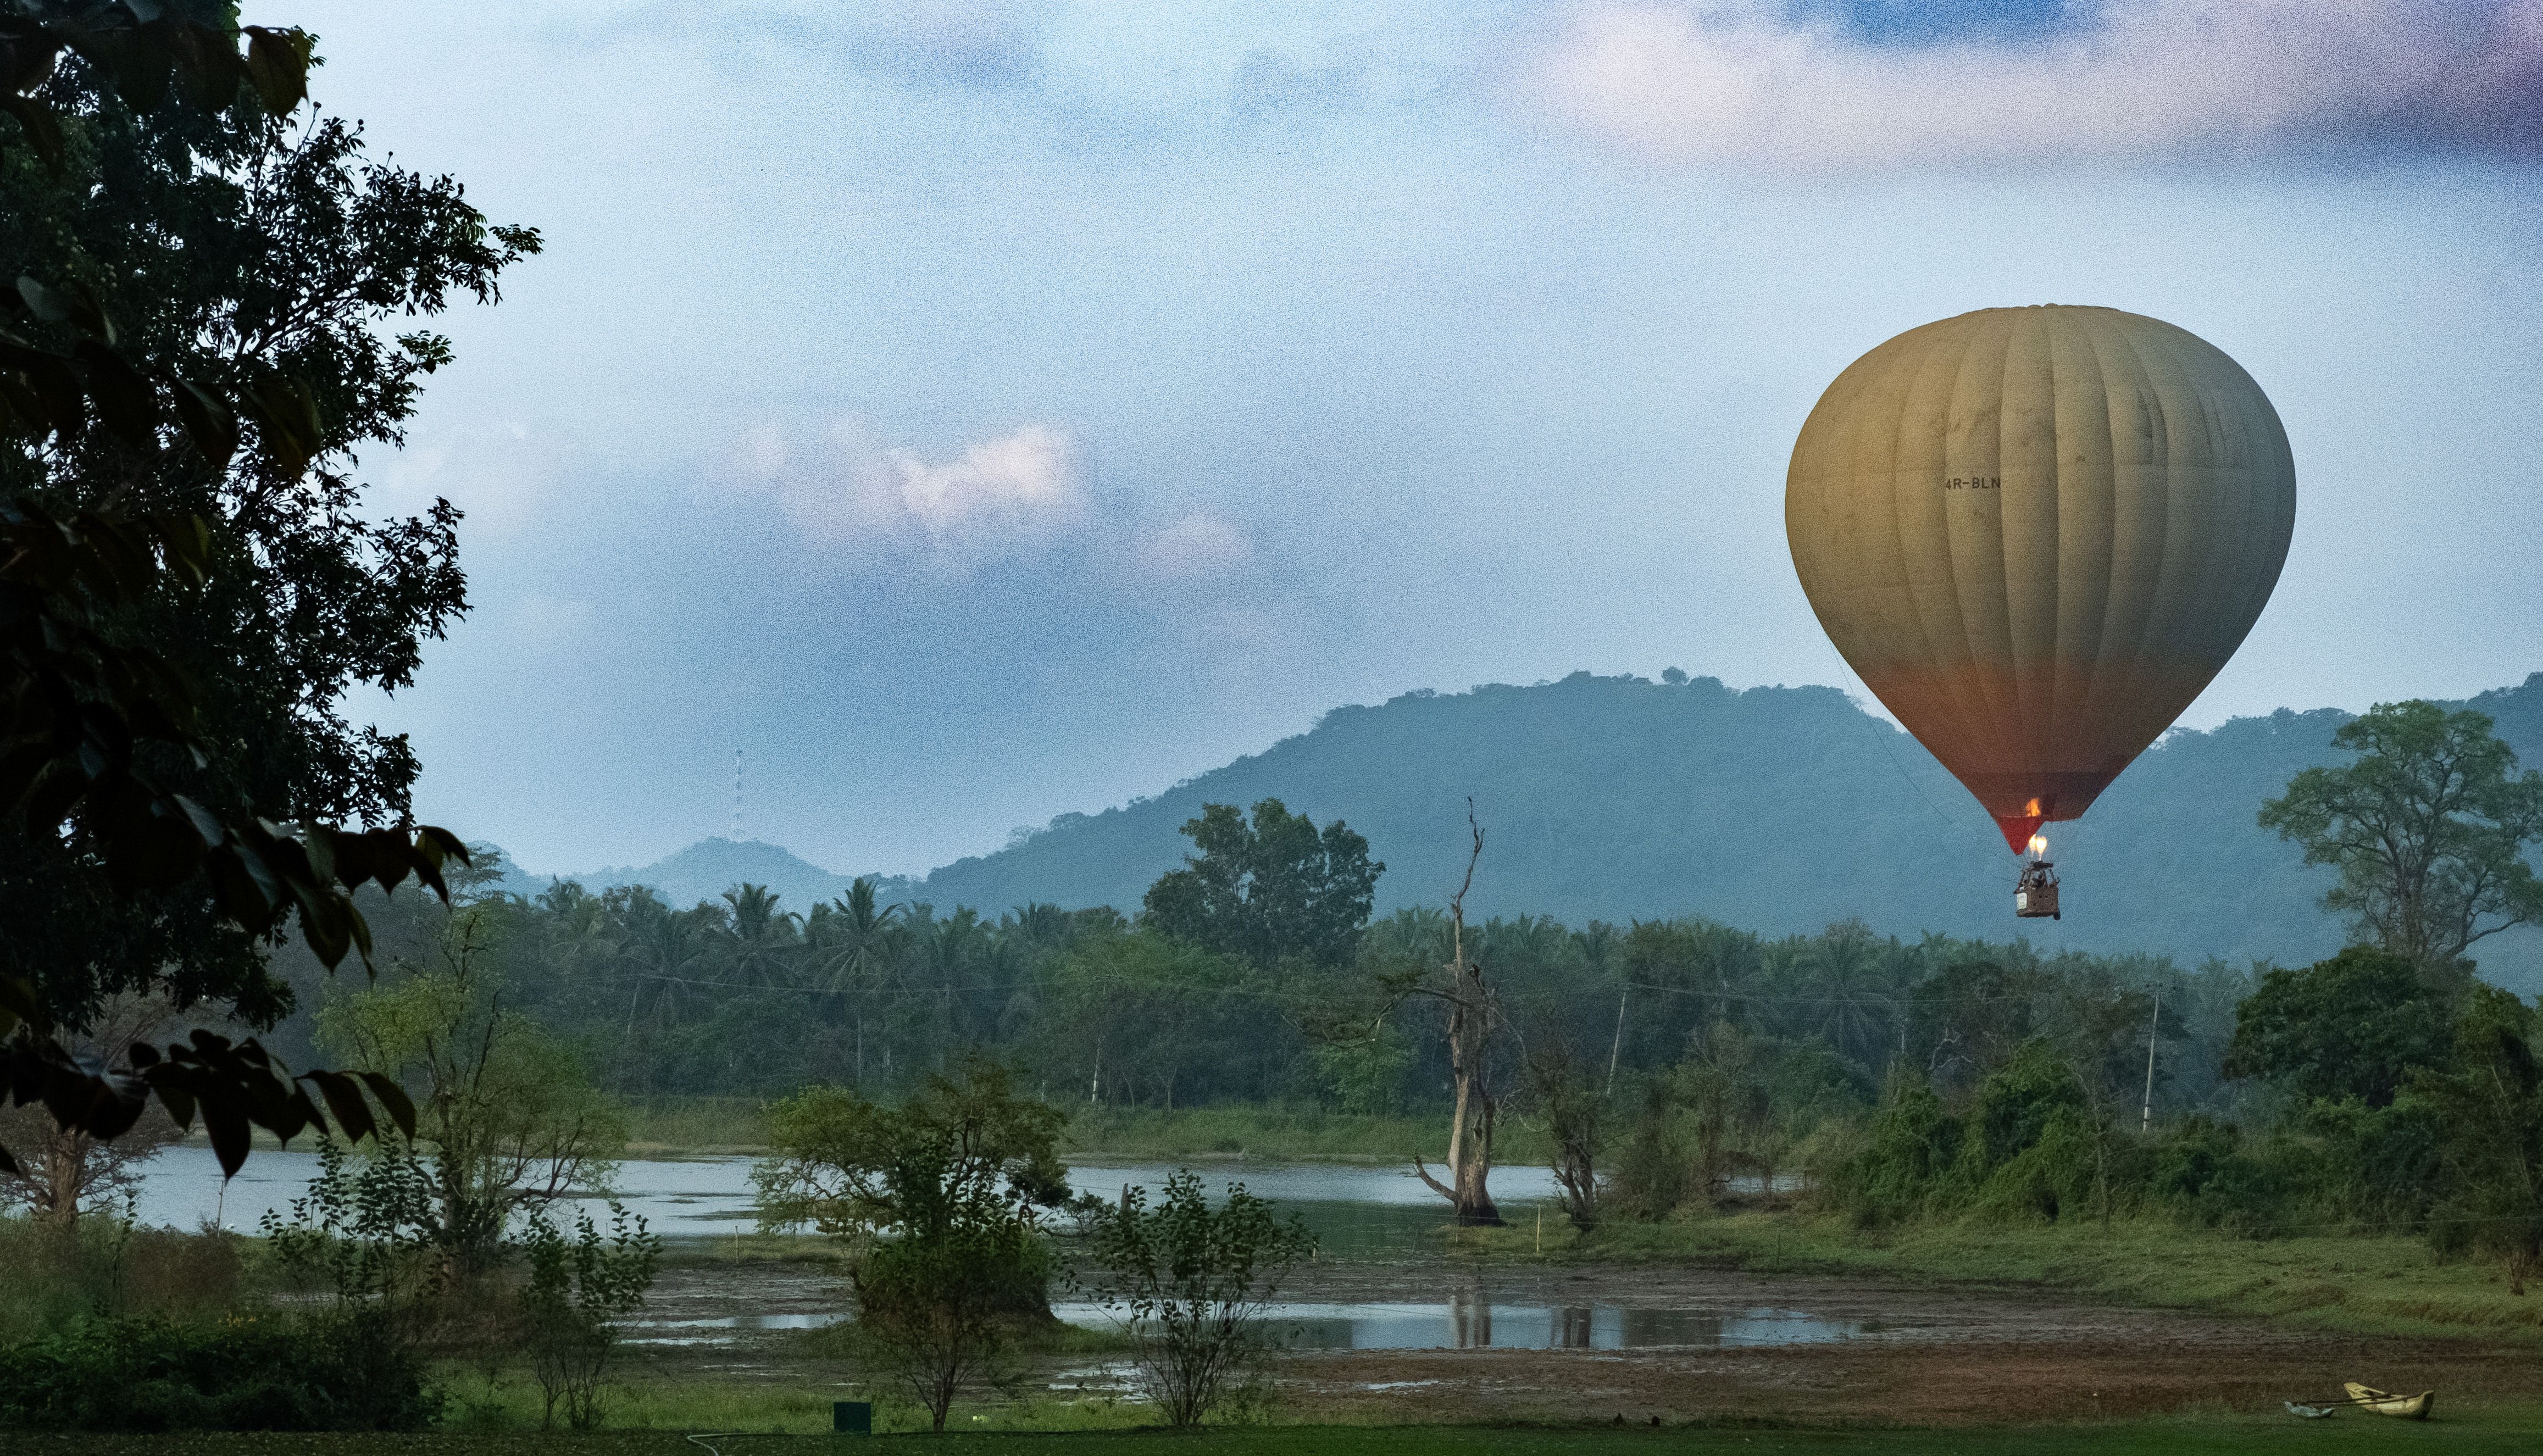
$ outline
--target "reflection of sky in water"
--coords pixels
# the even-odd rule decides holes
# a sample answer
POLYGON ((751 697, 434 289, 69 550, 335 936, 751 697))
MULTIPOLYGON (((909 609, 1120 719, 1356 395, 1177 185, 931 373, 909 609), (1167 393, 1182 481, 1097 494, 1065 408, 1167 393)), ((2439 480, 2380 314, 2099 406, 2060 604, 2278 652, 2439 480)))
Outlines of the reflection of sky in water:
MULTIPOLYGON (((1443 1303, 1287 1303, 1271 1306, 1267 1316, 1284 1344, 1301 1349, 1553 1348, 1621 1349, 1684 1346, 1713 1347, 1812 1343, 1842 1340, 1863 1332, 1859 1322, 1822 1319, 1797 1310, 1768 1308, 1727 1312, 1623 1307, 1603 1304, 1554 1306, 1454 1300, 1443 1303)), ((633 1322, 635 1342, 660 1344, 720 1342, 745 1331, 820 1329, 846 1318, 842 1312, 638 1319, 633 1322)), ((1099 1329, 1115 1328, 1115 1317, 1098 1303, 1054 1303, 1053 1313, 1068 1323, 1099 1329)))
MULTIPOLYGON (((1798 1310, 1767 1308, 1726 1312, 1626 1307, 1604 1304, 1558 1306, 1497 1303, 1481 1298, 1434 1303, 1288 1303, 1272 1306, 1267 1316, 1291 1346, 1301 1348, 1563 1348, 1617 1349, 1680 1346, 1712 1347, 1811 1343, 1842 1340, 1862 1332, 1859 1322, 1822 1319, 1798 1310)), ((1101 1306, 1090 1304, 1059 1304, 1053 1312, 1070 1323, 1102 1327, 1111 1319, 1101 1306)))
MULTIPOLYGON (((1252 1193, 1305 1215, 1333 1253, 1381 1250, 1440 1223, 1447 1206, 1406 1168, 1377 1166, 1212 1164, 1196 1168, 1211 1198, 1221 1197, 1229 1182, 1242 1182, 1252 1193)), ((139 1216, 144 1224, 193 1228, 216 1217, 226 1227, 252 1233, 269 1208, 287 1217, 291 1200, 303 1196, 318 1168, 316 1154, 302 1150, 258 1150, 224 1191, 217 1163, 206 1146, 171 1147, 150 1164, 140 1189, 139 1216)), ((668 1161, 630 1161, 619 1168, 615 1196, 664 1237, 707 1237, 755 1231, 750 1157, 732 1156, 668 1161)), ((1071 1169, 1071 1187, 1110 1198, 1130 1183, 1158 1192, 1172 1165, 1089 1165, 1071 1169)), ((1555 1197, 1556 1188, 1548 1169, 1504 1166, 1491 1176, 1495 1195, 1516 1207, 1555 1197)), ((597 1220, 606 1221, 605 1199, 586 1203, 597 1220)))
MULTIPOLYGON (((1864 1334, 1861 1325, 1780 1308, 1697 1311, 1589 1303, 1572 1306, 1495 1302, 1481 1288, 1441 1303, 1286 1303, 1269 1311, 1284 1341, 1296 1347, 1394 1349, 1484 1347, 1618 1349, 1671 1346, 1708 1347, 1814 1342, 1864 1334)), ((1436 1250, 1446 1204, 1406 1170, 1386 1167, 1314 1165, 1222 1167, 1199 1170, 1214 1200, 1232 1180, 1305 1221, 1318 1236, 1323 1257, 1349 1260, 1436 1250)), ((307 1151, 257 1151, 226 1190, 208 1148, 179 1146, 159 1156, 142 1182, 138 1215, 148 1224, 193 1228, 216 1215, 229 1228, 253 1232, 269 1208, 285 1216, 318 1169, 315 1154, 307 1151)), ((625 1163, 617 1180, 617 1198, 667 1238, 712 1236, 753 1231, 749 1157, 625 1163)), ((721 1343, 746 1332, 814 1329, 843 1318, 835 1311, 638 1318, 631 1333, 641 1343, 721 1343)), ((1530 1221, 1555 1188, 1544 1168, 1503 1168, 1494 1173, 1495 1191, 1513 1221, 1530 1221)), ((1091 1165, 1072 1170, 1073 1187, 1111 1198, 1127 1183, 1158 1190, 1172 1169, 1163 1165, 1091 1165)), ((1073 1323, 1106 1329, 1113 1318, 1097 1304, 1063 1303, 1054 1312, 1073 1323)), ((606 1219, 605 1200, 572 1200, 606 1219)))

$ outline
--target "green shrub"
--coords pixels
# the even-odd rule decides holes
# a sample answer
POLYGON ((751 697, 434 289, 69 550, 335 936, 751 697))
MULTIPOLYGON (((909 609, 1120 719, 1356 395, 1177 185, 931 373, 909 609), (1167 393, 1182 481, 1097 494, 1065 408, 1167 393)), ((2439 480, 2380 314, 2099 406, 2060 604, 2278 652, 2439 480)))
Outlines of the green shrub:
POLYGON ((440 1396, 426 1385, 421 1363, 368 1313, 317 1317, 237 1317, 216 1322, 181 1322, 154 1318, 91 1320, 57 1334, 0 1349, 0 1428, 137 1431, 219 1430, 414 1430, 429 1425, 439 1414, 440 1396))
POLYGON ((623 1336, 622 1321, 640 1309, 655 1278, 662 1245, 641 1216, 632 1216, 613 1199, 611 1233, 605 1240, 588 1214, 578 1212, 571 1239, 542 1209, 533 1213, 520 1245, 530 1270, 521 1298, 533 1372, 543 1394, 542 1429, 552 1428, 560 1402, 565 1406, 570 1427, 581 1431, 599 1426, 601 1380, 623 1336))
POLYGON ((2148 1185, 2149 1195, 2161 1204, 2189 1214, 2200 1212, 2205 1195, 2225 1178, 2239 1155, 2239 1131, 2233 1124, 2218 1122, 2203 1115, 2194 1115, 2170 1130, 2154 1156, 2148 1185))
POLYGON ((2312 1104, 2299 1122, 2312 1222, 2342 1223, 2359 1232, 2423 1232, 2433 1203, 2447 1185, 2442 1157, 2446 1131, 2446 1110, 2426 1098, 2407 1094, 2379 1109, 2354 1098, 2312 1104))
POLYGON ((1840 1170, 1831 1197, 1852 1211, 1858 1224, 1873 1226, 1902 1222, 1955 1200, 1955 1169, 1962 1158, 1967 1130, 1923 1078, 1907 1075, 1898 1079, 1871 1125, 1869 1148, 1840 1170))
POLYGON ((59 1333, 94 1317, 138 1314, 206 1320, 235 1311, 243 1301, 242 1240, 224 1232, 182 1233, 171 1229, 138 1227, 124 1219, 93 1214, 66 1226, 20 1216, 0 1217, 0 1346, 59 1333))
POLYGON ((1977 1212, 1996 1218, 2055 1222, 2063 1216, 2097 1216, 2100 1210, 2094 1138, 2083 1113, 2072 1108, 2058 1108, 2034 1129, 2026 1126, 2027 1140, 1985 1176, 1973 1201, 1977 1212))
POLYGON ((1978 1165, 1971 1171, 1987 1176, 2042 1140, 2060 1114, 2081 1118, 2086 1101, 2075 1074, 2045 1040, 2035 1038, 2023 1043, 2001 1068, 1987 1076, 1980 1087, 1972 1123, 1976 1138, 1963 1156, 1978 1155, 1978 1165))
POLYGON ((1682 1130, 1667 1078, 1652 1078, 1645 1084, 1640 1108, 1599 1196, 1602 1204, 1623 1219, 1641 1221, 1661 1220, 1700 1191, 1695 1175, 1694 1155, 1682 1130))
POLYGON ((1262 1358, 1275 1341, 1265 1320, 1280 1282, 1297 1264, 1315 1256, 1318 1242, 1295 1213, 1283 1222, 1239 1183, 1229 1185, 1223 1205, 1212 1210, 1196 1174, 1181 1169, 1168 1178, 1163 1198, 1152 1209, 1142 1188, 1125 1187, 1117 1203, 1094 1201, 1086 1212, 1093 1262, 1104 1271, 1094 1292, 1136 1341, 1137 1384, 1175 1428, 1194 1426, 1213 1415, 1260 1405, 1262 1358))

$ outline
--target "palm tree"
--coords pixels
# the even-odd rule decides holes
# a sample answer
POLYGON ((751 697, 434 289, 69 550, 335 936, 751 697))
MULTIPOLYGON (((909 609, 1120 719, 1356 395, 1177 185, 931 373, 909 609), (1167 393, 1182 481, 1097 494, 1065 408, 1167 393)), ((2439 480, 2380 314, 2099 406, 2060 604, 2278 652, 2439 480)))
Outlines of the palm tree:
POLYGON ((781 897, 762 885, 743 882, 722 896, 729 909, 730 971, 733 980, 761 987, 779 987, 792 984, 794 967, 801 941, 799 916, 776 909, 781 897))
POLYGON ((922 921, 917 948, 924 984, 940 998, 942 1035, 952 1040, 967 1040, 957 1010, 958 996, 978 956, 987 949, 988 936, 975 910, 959 906, 952 917, 939 921, 929 917, 922 921))
POLYGON ((905 904, 879 905, 876 881, 862 877, 852 882, 847 896, 816 907, 805 931, 812 961, 812 986, 829 993, 821 999, 825 1014, 854 1024, 853 1079, 861 1086, 864 1074, 866 1018, 872 994, 880 990, 900 958, 898 954, 907 938, 905 904))
POLYGON ((702 970, 706 939, 696 911, 673 911, 645 886, 610 891, 624 938, 625 960, 635 984, 631 991, 629 1036, 640 1023, 664 1029, 684 1022, 696 996, 688 982, 702 970))
POLYGON ((876 971, 881 953, 889 940, 887 932, 905 918, 907 908, 904 904, 879 905, 876 881, 869 877, 853 881, 848 895, 815 907, 805 929, 805 939, 811 951, 812 987, 842 995, 853 995, 867 988, 876 971))
POLYGON ((1889 953, 1893 948, 1857 918, 1830 925, 1821 936, 1797 947, 1794 987, 1798 994, 1793 1022, 1827 1041, 1843 1055, 1869 1071, 1878 1071, 1892 1045, 1901 990, 1889 953))
POLYGON ((1382 962, 1389 965, 1417 965, 1426 969, 1449 955, 1449 916, 1438 908, 1412 905, 1398 910, 1384 919, 1372 922, 1363 933, 1363 946, 1382 962))
POLYGON ((1045 902, 1031 902, 1010 912, 1000 926, 1003 931, 1018 937, 1028 946, 1036 950, 1057 949, 1070 939, 1076 929, 1073 915, 1056 904, 1045 902))

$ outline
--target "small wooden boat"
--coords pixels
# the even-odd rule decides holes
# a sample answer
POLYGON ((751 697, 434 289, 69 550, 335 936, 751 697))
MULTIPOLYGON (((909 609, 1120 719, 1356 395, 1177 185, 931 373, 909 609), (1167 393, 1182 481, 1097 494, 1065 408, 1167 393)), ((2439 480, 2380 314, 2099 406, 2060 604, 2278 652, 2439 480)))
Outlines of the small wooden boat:
POLYGON ((2397 1395, 2353 1382, 2346 1382, 2345 1388, 2353 1403, 2361 1409, 2376 1414, 2399 1418, 2427 1419, 2433 1401, 2433 1392, 2426 1391, 2410 1396, 2397 1395))

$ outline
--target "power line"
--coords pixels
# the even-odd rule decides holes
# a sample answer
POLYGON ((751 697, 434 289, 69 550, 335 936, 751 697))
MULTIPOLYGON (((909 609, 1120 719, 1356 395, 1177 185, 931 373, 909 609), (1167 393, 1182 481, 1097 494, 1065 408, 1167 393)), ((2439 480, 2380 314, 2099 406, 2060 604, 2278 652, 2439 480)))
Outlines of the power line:
MULTIPOLYGON (((1011 993, 1029 989, 1066 990, 1083 987, 1126 989, 1178 996, 1247 998, 1309 1004, 1330 1004, 1333 996, 1326 992, 1260 987, 1170 985, 1118 976, 1074 978, 1071 983, 980 982, 864 988, 712 979, 659 972, 633 972, 625 979, 663 982, 703 988, 818 996, 908 997, 1011 993)), ((1618 983, 1618 989, 1765 1006, 1815 1007, 1885 1004, 1895 1007, 1987 1005, 2034 1000, 2033 992, 1917 997, 1911 987, 1898 992, 1877 992, 1856 996, 1809 996, 1775 995, 1630 981, 1618 983)), ((1494 993, 1510 1003, 1530 1005, 1586 998, 1576 991, 1503 988, 1494 993)), ((1603 989, 1596 1004, 1604 1006, 1603 989)))

